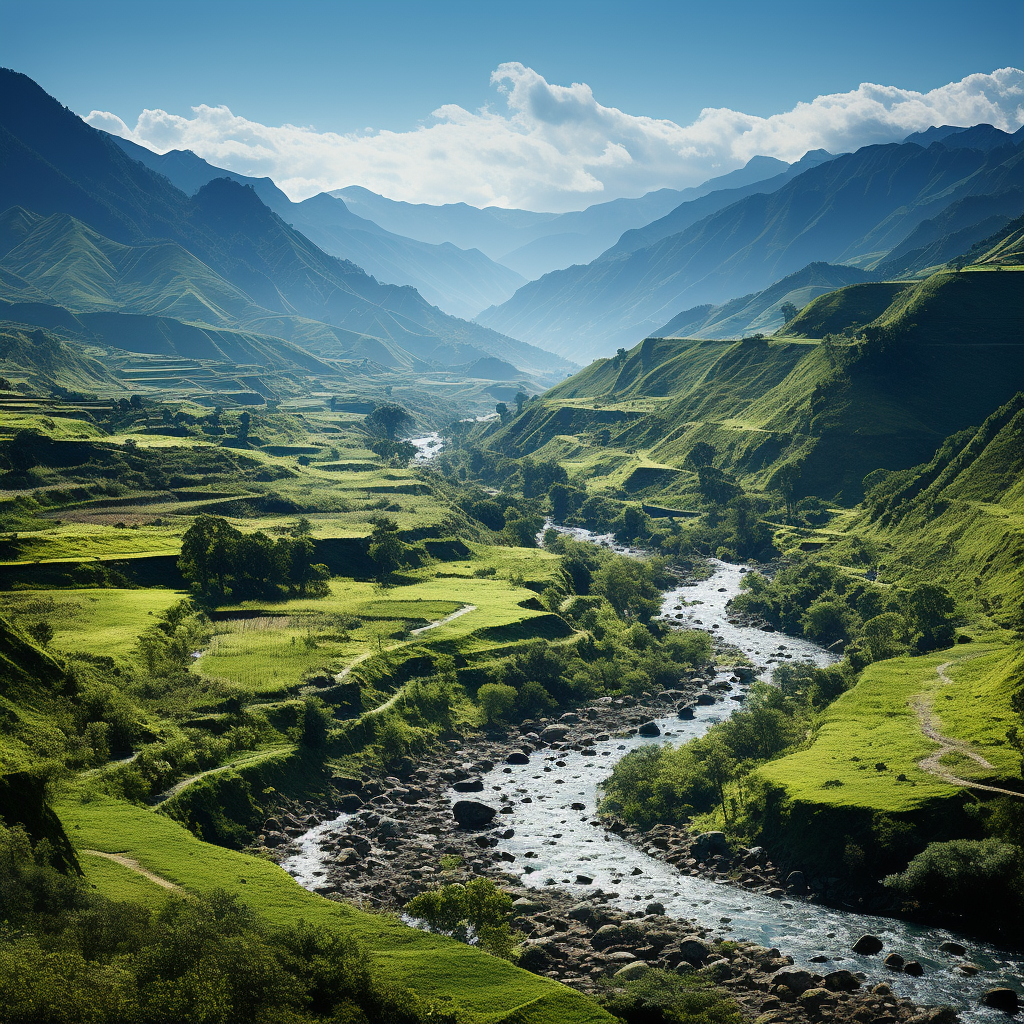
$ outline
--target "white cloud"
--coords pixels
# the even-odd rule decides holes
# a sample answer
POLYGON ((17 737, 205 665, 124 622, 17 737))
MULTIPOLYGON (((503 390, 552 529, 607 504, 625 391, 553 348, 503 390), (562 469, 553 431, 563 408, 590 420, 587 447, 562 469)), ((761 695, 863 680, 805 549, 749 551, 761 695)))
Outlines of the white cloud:
POLYGON ((271 177, 293 200, 356 183, 395 199, 431 203, 456 202, 561 211, 664 187, 684 188, 743 165, 752 156, 762 154, 793 162, 812 148, 840 152, 871 144, 892 142, 932 125, 989 123, 1012 132, 1024 122, 1024 72, 1011 68, 971 76, 924 93, 867 83, 848 93, 821 96, 766 119, 723 108, 707 108, 690 126, 632 114, 599 104, 588 85, 556 86, 520 63, 506 63, 490 76, 507 103, 505 114, 488 109, 471 112, 451 103, 433 111, 434 123, 407 132, 373 131, 345 136, 293 125, 267 126, 232 113, 227 107, 196 106, 190 118, 146 108, 132 130, 112 112, 92 111, 85 121, 155 150, 190 149, 212 163, 242 174, 271 177))

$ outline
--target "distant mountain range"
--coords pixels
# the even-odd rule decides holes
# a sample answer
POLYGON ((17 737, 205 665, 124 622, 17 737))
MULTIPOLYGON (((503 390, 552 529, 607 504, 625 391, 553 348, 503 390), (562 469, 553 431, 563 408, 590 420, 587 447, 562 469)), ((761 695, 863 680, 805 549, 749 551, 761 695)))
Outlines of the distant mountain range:
POLYGON ((506 301, 527 279, 489 258, 477 249, 462 249, 447 241, 436 245, 397 235, 351 212, 343 199, 324 193, 295 204, 268 178, 247 177, 212 165, 190 151, 171 151, 162 155, 122 138, 110 136, 128 155, 160 173, 190 196, 215 178, 228 178, 244 185, 251 185, 264 203, 290 225, 298 229, 328 253, 356 264, 380 282, 413 285, 428 302, 457 317, 470 318, 488 306, 506 301))
MULTIPOLYGON (((660 329, 682 309, 727 303, 737 296, 758 291, 812 263, 842 264, 873 270, 920 226, 962 200, 961 216, 938 222, 913 245, 916 252, 957 231, 969 232, 949 245, 986 235, 994 219, 1021 212, 1020 191, 1024 186, 1024 133, 1009 134, 985 125, 969 129, 947 131, 937 140, 869 147, 825 161, 802 171, 771 191, 754 191, 709 213, 702 208, 712 196, 684 203, 663 219, 621 239, 592 263, 554 272, 522 287, 509 301, 480 315, 477 322, 581 360, 608 354, 660 329)), ((933 250, 941 255, 948 245, 933 250)))
MULTIPOLYGON (((439 206, 392 201, 357 185, 337 190, 330 195, 343 199, 351 210, 397 233, 429 243, 451 242, 463 247, 477 249, 529 279, 575 264, 588 263, 615 243, 623 233, 661 218, 681 204, 728 190, 740 190, 726 201, 732 201, 749 192, 753 186, 787 173, 790 165, 771 157, 756 156, 741 168, 685 190, 659 189, 636 199, 620 199, 594 205, 582 211, 557 214, 491 207, 480 209, 462 203, 439 206)), ((720 208, 712 204, 704 212, 720 208)))
MULTIPOLYGON (((226 178, 214 178, 190 196, 165 177, 127 155, 109 136, 90 127, 23 75, 0 70, 0 191, 8 208, 0 227, 0 298, 17 304, 24 317, 31 306, 63 307, 72 314, 99 312, 157 316, 188 325, 260 335, 250 354, 259 363, 270 345, 283 360, 295 360, 296 345, 317 359, 363 358, 367 348, 400 363, 453 368, 492 356, 538 375, 564 375, 572 366, 566 360, 438 310, 411 287, 382 284, 353 263, 329 255, 267 207, 253 188, 226 178)), ((207 359, 223 356, 212 344, 207 359)))

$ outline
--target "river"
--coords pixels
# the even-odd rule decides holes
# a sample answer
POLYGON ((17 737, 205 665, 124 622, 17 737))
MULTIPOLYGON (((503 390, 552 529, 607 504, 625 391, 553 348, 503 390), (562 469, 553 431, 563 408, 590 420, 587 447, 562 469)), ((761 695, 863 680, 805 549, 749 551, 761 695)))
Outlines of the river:
MULTIPOLYGON (((696 708, 693 720, 660 719, 661 736, 616 738, 596 744, 597 757, 572 751, 538 752, 527 765, 500 765, 483 777, 489 799, 511 798, 513 811, 502 815, 502 825, 515 833, 496 847, 516 857, 505 869, 519 872, 528 887, 556 885, 585 897, 599 888, 623 908, 632 910, 654 900, 663 903, 669 915, 692 919, 716 933, 779 948, 805 967, 821 971, 843 968, 864 972, 871 983, 896 983, 899 993, 925 1005, 950 1004, 971 1020, 1005 1020, 1005 1014, 978 1005, 984 991, 1005 983, 1019 989, 1024 979, 1024 957, 942 929, 925 927, 891 918, 865 915, 798 900, 781 900, 683 873, 594 824, 599 791, 618 759, 645 743, 678 743, 697 737, 740 705, 729 697, 743 693, 744 684, 732 684, 724 702, 696 708), (923 977, 895 974, 881 964, 882 955, 862 956, 850 952, 855 940, 866 932, 880 936, 885 948, 924 965, 923 977), (951 957, 937 948, 946 940, 958 941, 968 950, 963 957, 951 957), (983 968, 976 977, 967 977, 956 969, 965 960, 983 968), (545 763, 558 760, 565 766, 545 773, 545 763), (576 884, 577 873, 593 878, 591 885, 576 884), (572 803, 583 804, 586 810, 571 810, 572 803), (827 964, 810 958, 827 956, 827 964)), ((738 593, 745 568, 715 560, 710 578, 666 591, 661 615, 680 628, 706 628, 722 642, 741 650, 763 678, 782 660, 810 660, 821 666, 835 660, 833 654, 806 640, 731 623, 726 603, 738 593)), ((299 841, 303 852, 283 865, 305 884, 312 883, 318 834, 329 826, 324 824, 299 841)), ((577 538, 611 541, 574 529, 577 538)))

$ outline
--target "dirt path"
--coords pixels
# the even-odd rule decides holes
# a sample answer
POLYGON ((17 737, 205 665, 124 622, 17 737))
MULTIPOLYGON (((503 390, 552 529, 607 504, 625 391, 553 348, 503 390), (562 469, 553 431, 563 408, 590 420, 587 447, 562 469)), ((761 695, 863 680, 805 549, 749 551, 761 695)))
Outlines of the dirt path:
POLYGON ((88 849, 78 851, 86 855, 104 858, 115 862, 129 869, 138 873, 154 883, 164 888, 178 892, 184 891, 180 886, 152 872, 144 867, 136 860, 125 855, 88 849))
MULTIPOLYGON (((919 720, 922 731, 926 737, 941 745, 938 749, 918 762, 918 766, 923 770, 953 785, 1022 798, 1024 794, 1003 788, 986 785, 954 776, 941 762, 941 758, 947 753, 956 752, 968 757, 984 768, 994 769, 993 765, 980 754, 973 750, 969 742, 945 736, 938 730, 936 721, 924 698, 919 696, 911 702, 919 720)), ((947 674, 947 670, 955 663, 950 661, 939 665, 936 671, 939 678, 944 685, 951 685, 952 681, 947 674)))

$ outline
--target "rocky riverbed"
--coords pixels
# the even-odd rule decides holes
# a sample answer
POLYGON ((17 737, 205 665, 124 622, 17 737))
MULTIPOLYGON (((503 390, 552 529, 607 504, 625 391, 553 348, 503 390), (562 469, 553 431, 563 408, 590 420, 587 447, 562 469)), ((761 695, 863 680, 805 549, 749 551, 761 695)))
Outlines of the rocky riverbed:
MULTIPOLYGON (((666 912, 657 900, 623 910, 615 893, 595 886, 582 861, 572 891, 550 883, 539 888, 526 885, 533 849, 518 857, 497 846, 515 832, 501 818, 512 805, 509 796, 486 791, 484 779, 528 761, 556 783, 564 755, 598 756, 610 737, 659 728, 653 722, 698 706, 697 700, 724 701, 727 695, 713 687, 722 679, 709 672, 653 699, 605 701, 554 721, 527 722, 505 735, 485 735, 455 743, 388 778, 354 780, 326 806, 294 805, 268 821, 259 841, 305 886, 325 896, 372 909, 400 911, 411 898, 430 886, 482 876, 491 878, 512 895, 517 913, 514 926, 525 937, 521 967, 592 993, 605 978, 627 981, 653 968, 707 974, 739 1003, 747 1016, 767 1024, 802 1021, 947 1022, 956 1017, 950 1008, 926 1009, 897 994, 900 982, 867 985, 862 974, 821 956, 820 973, 798 967, 783 951, 744 941, 728 941, 728 918, 716 930, 666 912)), ((806 885, 800 876, 783 877, 760 848, 731 851, 719 833, 693 836, 684 830, 660 827, 641 835, 620 822, 591 820, 596 838, 617 833, 673 864, 679 872, 789 901, 805 897, 806 885)))

